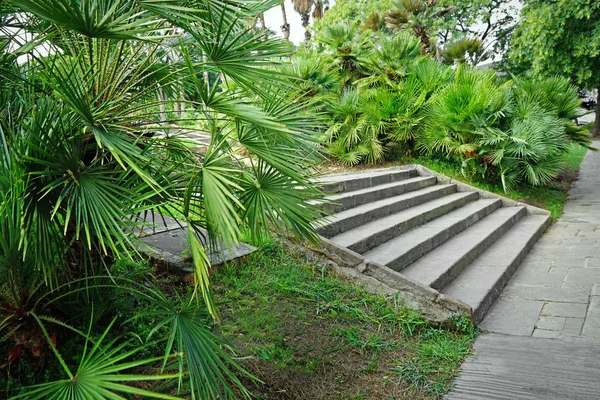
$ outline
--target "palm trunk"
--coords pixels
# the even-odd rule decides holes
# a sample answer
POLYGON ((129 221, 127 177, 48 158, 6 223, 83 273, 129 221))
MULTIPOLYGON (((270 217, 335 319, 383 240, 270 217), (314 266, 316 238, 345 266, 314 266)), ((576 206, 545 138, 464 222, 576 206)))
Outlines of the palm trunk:
POLYGON ((285 0, 282 0, 280 4, 281 6, 283 21, 281 28, 284 38, 284 39, 289 41, 290 30, 290 26, 288 22, 287 17, 285 6, 285 0))
POLYGON ((431 42, 425 26, 419 25, 415 25, 413 28, 413 32, 415 36, 417 36, 420 40, 423 47, 421 53, 423 55, 425 55, 431 53, 431 42))
POLYGON ((260 13, 262 14, 259 14, 259 18, 261 29, 262 31, 266 30, 265 20, 264 15, 264 13, 260 13))
POLYGON ((308 12, 306 13, 302 13, 301 15, 302 25, 305 29, 305 40, 308 44, 311 38, 311 34, 309 30, 309 26, 310 16, 308 12))
POLYGON ((600 136, 600 86, 598 89, 596 104, 595 115, 595 121, 593 133, 593 136, 596 137, 600 136))

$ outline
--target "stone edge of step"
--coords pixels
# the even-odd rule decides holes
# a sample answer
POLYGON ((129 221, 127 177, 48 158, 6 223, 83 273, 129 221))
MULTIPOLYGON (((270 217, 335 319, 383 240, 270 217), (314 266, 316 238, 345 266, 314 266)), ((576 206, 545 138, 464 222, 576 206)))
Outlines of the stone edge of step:
MULTIPOLYGON (((388 171, 391 173, 402 171, 416 170, 418 176, 436 176, 438 184, 456 184, 459 191, 474 191, 480 194, 480 198, 497 198, 502 200, 504 206, 524 206, 529 214, 536 215, 550 215, 549 211, 529 204, 513 200, 508 198, 467 184, 459 180, 453 179, 432 170, 419 164, 408 164, 404 165, 360 171, 348 171, 341 173, 325 175, 321 178, 337 177, 342 178, 345 176, 349 176, 361 174, 380 174, 388 171)), ((341 185, 341 181, 333 182, 325 182, 328 184, 341 185)), ((336 191, 341 192, 343 188, 336 191)))
POLYGON ((467 184, 459 180, 453 179, 429 169, 419 164, 411 164, 402 166, 409 169, 415 169, 420 176, 436 176, 438 184, 456 184, 459 192, 469 192, 473 191, 479 193, 480 198, 494 198, 502 200, 503 206, 522 206, 526 208, 528 214, 535 215, 551 215, 550 211, 525 203, 514 200, 508 198, 467 184))
POLYGON ((514 274, 519 268, 527 255, 547 229, 552 224, 552 219, 548 216, 537 228, 516 256, 510 263, 502 275, 497 280, 486 296, 479 302, 475 305, 473 305, 473 321, 479 324, 500 295, 514 274))
POLYGON ((378 294, 388 295, 393 293, 401 300, 407 303, 409 307, 421 313, 425 319, 432 323, 442 325, 452 325, 451 316, 456 315, 462 315, 472 320, 472 308, 459 300, 441 293, 434 289, 426 286, 386 267, 366 259, 361 255, 347 248, 343 247, 324 237, 319 236, 320 242, 319 246, 312 247, 313 250, 323 255, 341 267, 338 271, 350 278, 373 287, 373 279, 382 285, 378 294))
POLYGON ((368 205, 366 204, 341 212, 346 214, 340 219, 329 218, 332 216, 338 216, 342 213, 335 213, 317 220, 315 226, 319 234, 329 238, 348 230, 353 229, 360 225, 403 211, 411 207, 420 205, 425 203, 457 192, 456 185, 450 184, 444 184, 440 185, 435 185, 380 200, 389 202, 386 204, 382 204, 377 208, 363 208, 368 205), (351 212, 358 209, 358 212, 351 212))
POLYGON ((347 191, 351 191, 363 189, 385 183, 390 183, 395 181, 399 181, 413 177, 417 177, 420 173, 415 168, 403 166, 395 167, 367 170, 357 172, 353 171, 349 171, 338 174, 331 174, 325 175, 314 181, 322 186, 323 190, 331 194, 338 194, 347 191), (399 179, 392 178, 391 175, 399 175, 399 179), (389 181, 385 182, 387 180, 383 177, 390 175, 389 181), (369 184, 363 184, 358 182, 367 183, 369 184), (351 178, 346 180, 343 178, 351 178), (349 182, 349 188, 347 182, 349 182), (361 187, 356 186, 357 184, 361 187))

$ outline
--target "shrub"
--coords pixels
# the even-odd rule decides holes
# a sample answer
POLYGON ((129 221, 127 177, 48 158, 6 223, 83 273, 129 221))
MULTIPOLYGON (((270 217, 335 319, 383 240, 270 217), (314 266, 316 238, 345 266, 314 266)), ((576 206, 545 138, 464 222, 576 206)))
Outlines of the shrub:
POLYGON ((320 196, 311 179, 312 166, 320 153, 311 134, 318 123, 300 102, 290 99, 290 88, 276 61, 292 52, 288 43, 245 28, 244 21, 263 11, 270 3, 198 1, 188 8, 167 1, 136 2, 111 0, 11 0, 0 8, 3 22, 11 25, 0 45, 0 305, 2 340, 9 345, 9 362, 40 360, 51 366, 54 380, 22 390, 21 398, 101 398, 125 394, 167 398, 165 390, 180 394, 184 380, 192 398, 221 398, 250 397, 235 374, 244 374, 223 342, 211 333, 211 316, 218 317, 208 279, 209 262, 198 232, 206 230, 212 244, 217 240, 229 245, 237 242, 243 224, 256 235, 269 221, 284 226, 303 237, 315 238, 310 222, 318 215, 310 200, 320 196), (149 286, 153 280, 145 269, 132 276, 114 269, 115 260, 140 260, 139 227, 154 222, 146 215, 176 216, 187 228, 194 269, 194 289, 187 294, 168 296, 149 286), (205 153, 198 155, 179 133, 185 125, 202 126, 211 137, 205 153), (168 390, 140 384, 146 380, 175 382, 168 390), (242 148, 252 166, 247 167, 233 148, 242 148), (153 324, 151 331, 138 331, 138 327, 153 324), (46 355, 55 356, 55 365, 46 355))
MULTIPOLYGON (((534 80, 516 77, 510 80, 500 78, 493 69, 481 70, 461 63, 455 67, 447 66, 428 56, 421 56, 421 41, 406 31, 391 35, 385 31, 357 33, 356 29, 346 24, 338 23, 331 26, 323 26, 317 38, 318 53, 311 54, 312 65, 321 69, 321 75, 334 82, 332 75, 337 73, 344 86, 322 86, 316 72, 312 72, 312 78, 298 71, 294 76, 301 81, 305 80, 323 100, 318 108, 331 119, 322 141, 334 158, 351 166, 361 162, 375 163, 385 160, 387 145, 394 141, 424 154, 442 156, 460 164, 464 175, 500 180, 507 191, 518 184, 544 185, 556 177, 563 168, 563 158, 571 142, 586 147, 590 147, 589 132, 577 126, 575 119, 580 116, 580 102, 575 89, 567 80, 557 77, 534 80)), ((298 70, 302 68, 306 52, 294 63, 298 70)))

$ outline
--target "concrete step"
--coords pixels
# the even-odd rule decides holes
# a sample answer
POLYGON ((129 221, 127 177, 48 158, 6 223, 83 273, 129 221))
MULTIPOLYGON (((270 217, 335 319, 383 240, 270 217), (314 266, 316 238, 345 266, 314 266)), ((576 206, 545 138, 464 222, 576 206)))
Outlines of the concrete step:
POLYGON ((459 273, 510 229, 522 218, 527 214, 525 207, 505 207, 497 210, 482 220, 471 226, 421 258, 403 270, 402 274, 436 290, 441 290, 453 280, 459 273))
POLYGON ((388 183, 353 191, 346 191, 340 194, 327 196, 323 205, 325 209, 327 209, 333 213, 337 213, 352 208, 360 206, 367 203, 403 194, 435 185, 436 181, 436 177, 414 177, 395 182, 388 183))
POLYGON ((391 197, 379 200, 331 215, 316 222, 318 233, 325 237, 329 238, 338 234, 368 223, 378 218, 382 218, 409 208, 457 192, 456 184, 447 184, 445 185, 437 185, 391 197))
POLYGON ((399 181, 418 176, 417 171, 413 169, 390 169, 383 171, 367 171, 358 173, 331 175, 321 177, 318 181, 321 185, 322 190, 327 193, 340 193, 346 191, 353 191, 388 183, 399 181))
POLYGON ((376 220, 329 238, 340 246, 346 247, 360 254, 363 254, 375 247, 401 234, 461 207, 468 203, 478 199, 478 193, 474 192, 461 192, 448 195, 376 220))
POLYGON ((372 249, 364 254, 365 258, 386 266, 396 271, 401 271, 417 260, 445 242, 449 239, 465 230, 502 206, 502 201, 498 199, 482 199, 468 204, 425 224, 392 239, 372 249))
POLYGON ((483 318, 490 307, 499 295, 523 259, 550 223, 552 217, 544 215, 528 215, 515 224, 510 230, 478 257, 457 276, 455 280, 442 290, 444 294, 451 296, 471 306, 473 310, 473 321, 478 324, 483 318))

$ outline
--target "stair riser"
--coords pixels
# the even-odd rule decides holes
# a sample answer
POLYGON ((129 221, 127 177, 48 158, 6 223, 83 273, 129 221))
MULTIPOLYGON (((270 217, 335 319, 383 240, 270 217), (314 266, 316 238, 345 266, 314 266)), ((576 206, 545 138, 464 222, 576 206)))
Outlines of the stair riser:
POLYGON ((452 237, 460 233, 497 209, 501 207, 501 200, 490 204, 464 219, 457 222, 451 226, 439 232, 427 240, 422 242, 405 253, 400 255, 394 260, 387 264, 388 267, 399 272, 421 257, 439 246, 452 237))
POLYGON ((427 179, 410 182, 396 186, 385 188, 371 192, 357 194, 339 199, 336 200, 329 204, 325 204, 324 207, 333 213, 336 213, 365 204, 379 200, 395 196, 425 188, 433 185, 437 182, 435 176, 427 179))
POLYGON ((452 282, 456 276, 470 264, 490 246, 507 232, 522 218, 528 213, 524 208, 511 218, 507 220, 486 238, 474 247, 459 260, 448 268, 440 277, 432 282, 429 286, 440 291, 447 285, 452 282))
POLYGON ((461 197, 456 200, 434 209, 418 215, 406 220, 399 224, 388 229, 381 231, 376 234, 349 246, 350 249, 360 254, 362 254, 397 236, 438 217, 454 210, 472 201, 477 200, 478 194, 474 192, 467 196, 461 197))
POLYGON ((325 182, 321 182, 321 189, 327 193, 339 193, 369 188, 379 185, 403 180, 415 177, 418 175, 416 170, 399 170, 385 174, 372 176, 368 176, 346 180, 346 181, 325 182))
POLYGON ((495 283, 492 289, 488 292, 483 300, 476 309, 473 310, 473 321, 477 324, 482 321, 490 308, 499 296, 506 285, 523 260, 549 225, 550 225, 552 219, 548 219, 546 223, 539 228, 534 235, 532 235, 518 255, 512 261, 509 266, 495 283))
POLYGON ((426 202, 431 201, 456 192, 456 186, 448 186, 435 191, 429 192, 393 203, 346 219, 336 221, 319 228, 318 233, 328 238, 370 222, 378 218, 382 218, 387 216, 404 210, 408 208, 422 204, 426 202))

